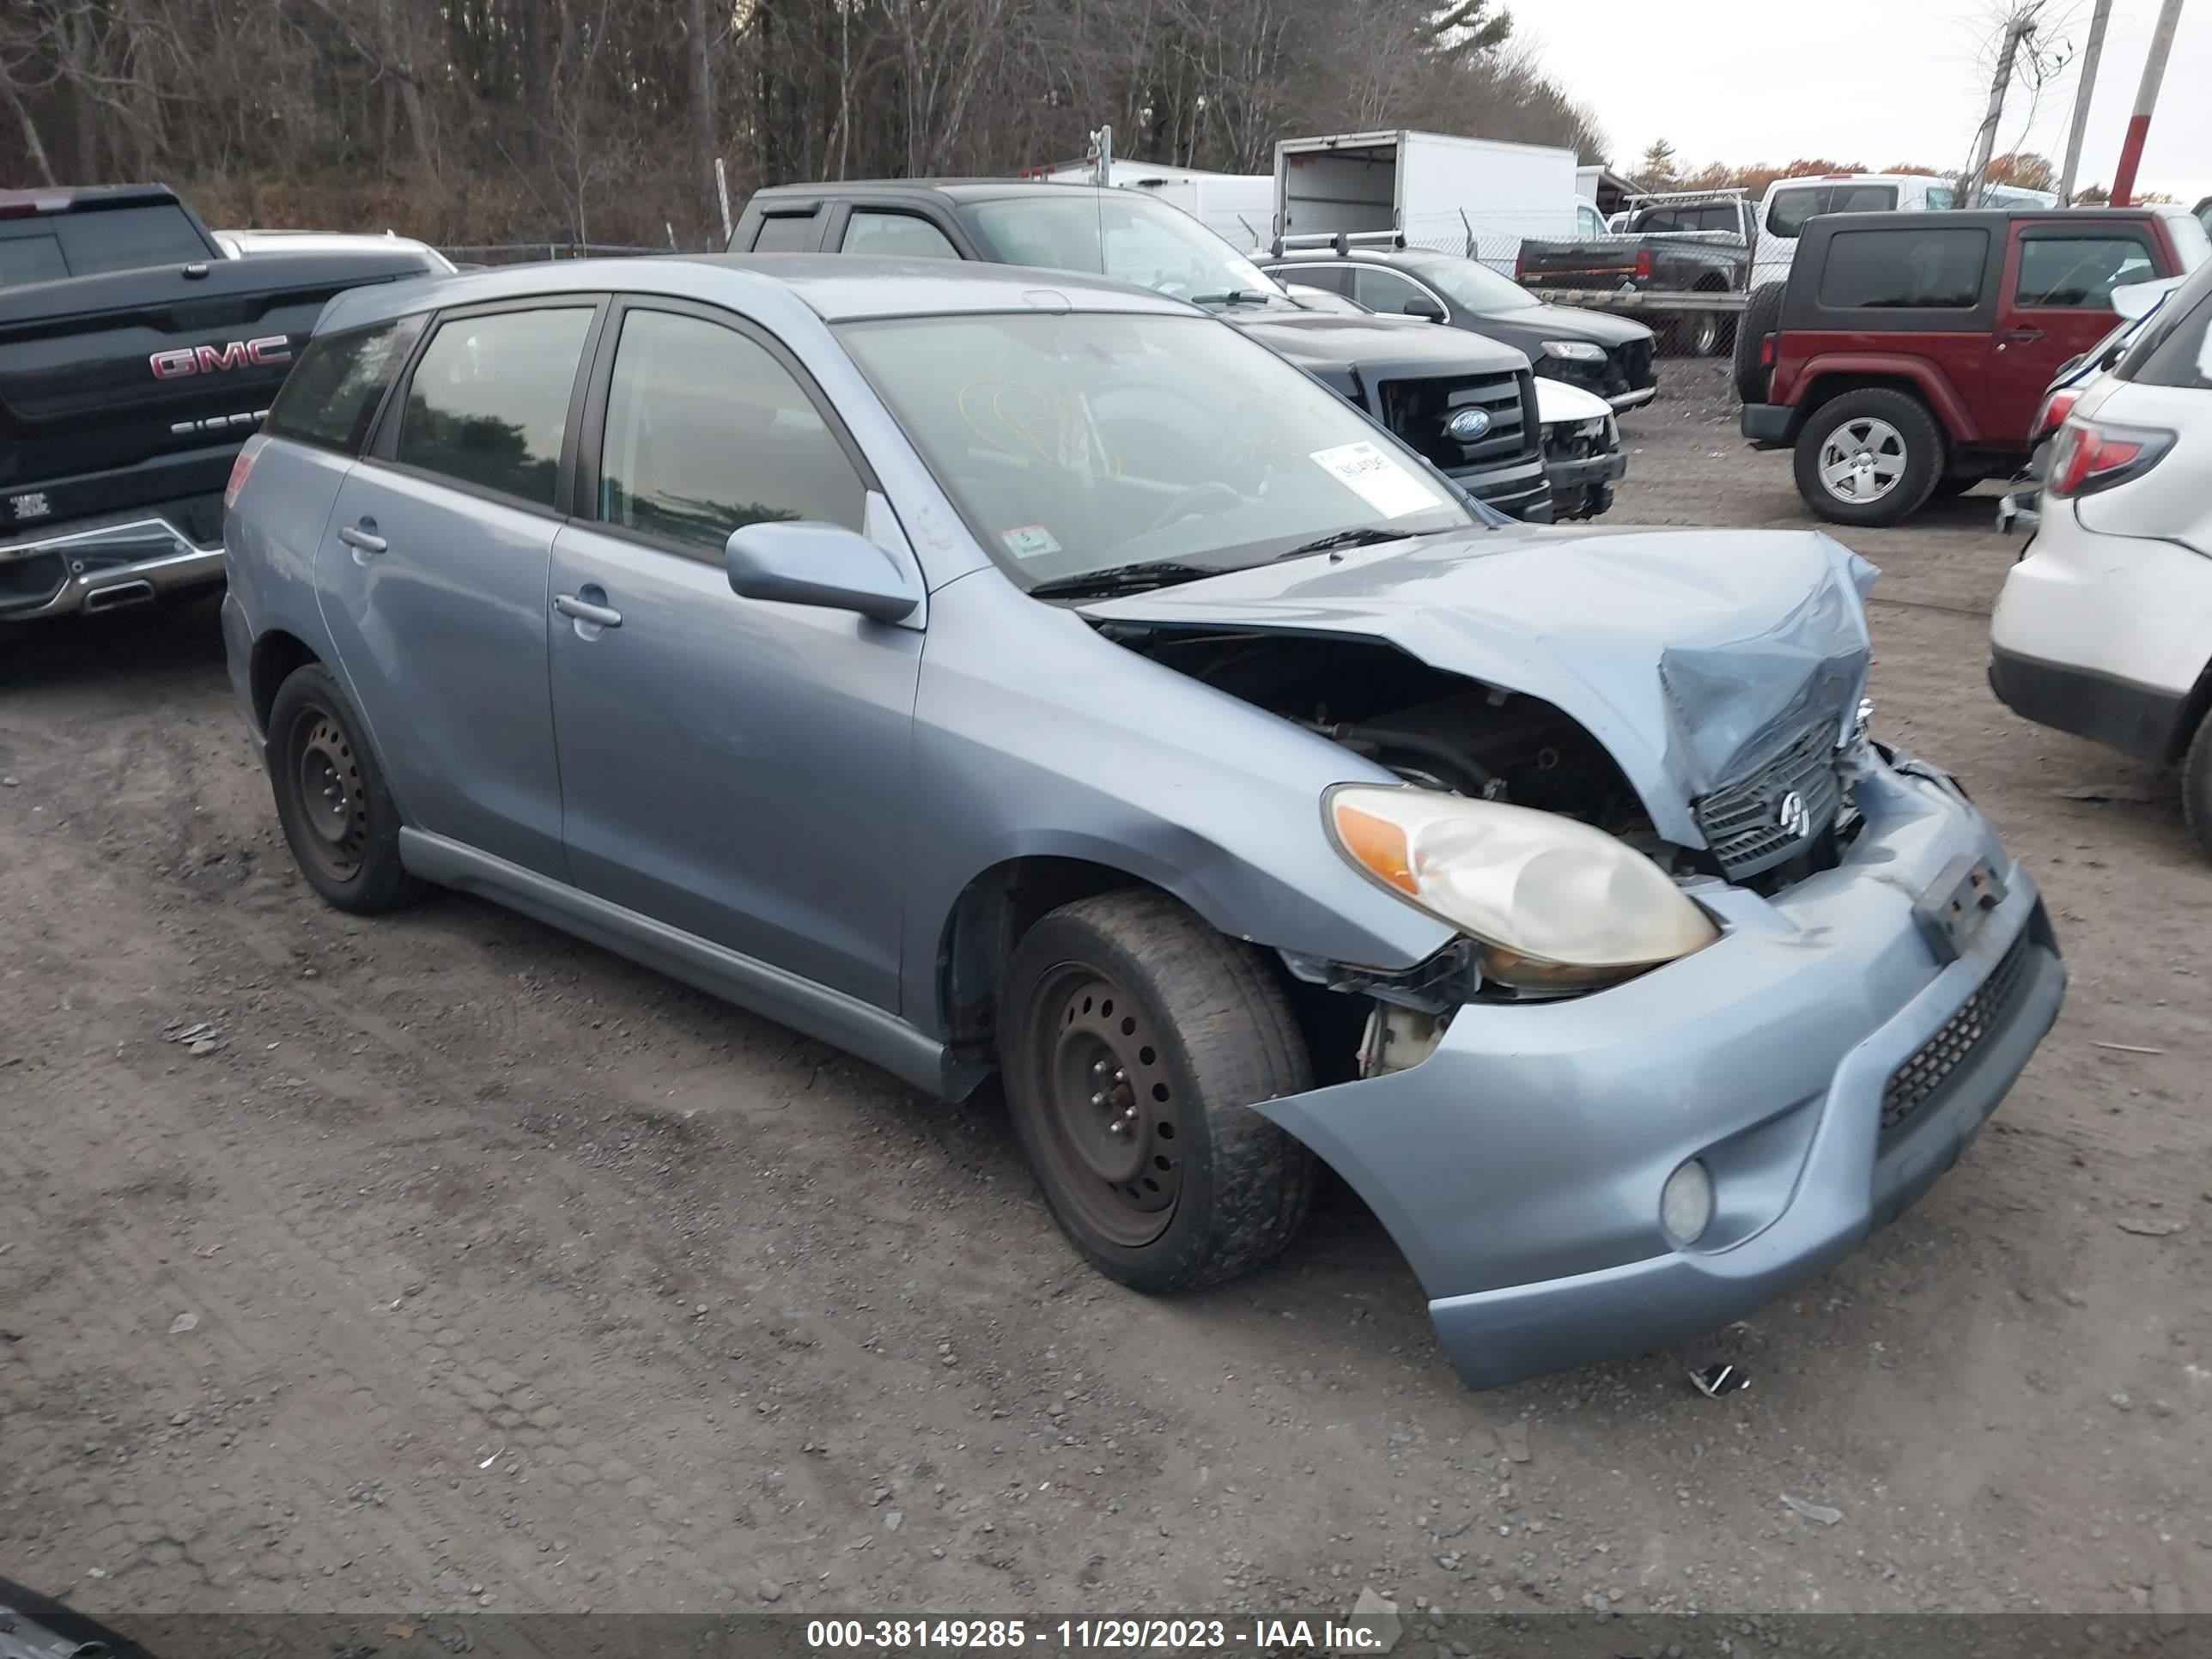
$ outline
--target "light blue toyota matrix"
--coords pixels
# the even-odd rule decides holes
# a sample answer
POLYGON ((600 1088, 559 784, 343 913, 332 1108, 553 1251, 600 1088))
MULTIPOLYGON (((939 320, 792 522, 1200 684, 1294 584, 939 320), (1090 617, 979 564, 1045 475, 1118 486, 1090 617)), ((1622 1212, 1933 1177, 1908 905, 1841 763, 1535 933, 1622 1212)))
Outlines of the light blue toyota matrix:
POLYGON ((1286 1246, 1326 1164, 1371 1206, 1419 1276, 1452 1364, 1477 1387, 1668 1344, 1729 1322, 1848 1252, 1929 1188, 1990 1115, 2057 1015, 2066 976, 2035 887, 1949 775, 1868 735, 1866 563, 1814 532, 1539 529, 1498 521, 1421 456, 1449 396, 1371 419, 1254 341, 1182 302, 1097 278, 981 265, 769 256, 567 264, 428 279, 335 299, 230 482, 228 656, 304 878, 331 904, 373 914, 445 886, 484 895, 844 1048, 930 1092, 960 1097, 996 1075, 1044 1198, 1074 1246, 1121 1284, 1164 1293, 1255 1268, 1286 1246))

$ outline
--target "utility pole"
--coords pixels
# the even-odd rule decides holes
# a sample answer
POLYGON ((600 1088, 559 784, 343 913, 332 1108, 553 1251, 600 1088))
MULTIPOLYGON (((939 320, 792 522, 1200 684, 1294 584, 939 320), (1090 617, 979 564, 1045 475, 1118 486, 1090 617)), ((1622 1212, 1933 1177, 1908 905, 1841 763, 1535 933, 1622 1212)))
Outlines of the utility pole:
POLYGON ((2078 76, 2072 119, 2057 191, 2062 205, 2070 205, 2083 141, 2094 90, 2112 0, 2096 0, 2078 76))
POLYGON ((1992 155, 2005 96, 2013 76, 2020 45, 2035 31, 2039 5, 2027 5, 2017 9, 2007 22, 1984 118, 1978 134, 1969 167, 1961 182, 1959 204, 1963 210, 1979 206, 1984 175, 1992 155))
POLYGON ((2148 55, 2133 112, 2130 117, 2115 177, 2110 202, 2115 206, 2130 206, 2133 190, 2153 112, 2179 21, 2182 0, 2163 0, 2148 55))

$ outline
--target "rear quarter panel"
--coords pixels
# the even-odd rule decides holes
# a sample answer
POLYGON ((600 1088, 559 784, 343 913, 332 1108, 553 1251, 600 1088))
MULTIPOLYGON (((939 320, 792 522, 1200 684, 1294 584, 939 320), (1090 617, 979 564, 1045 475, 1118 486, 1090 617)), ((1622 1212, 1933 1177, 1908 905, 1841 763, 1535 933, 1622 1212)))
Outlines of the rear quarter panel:
MULTIPOLYGON (((230 598, 242 625, 231 639, 231 653, 258 650, 273 634, 290 635, 325 662, 334 662, 335 650, 323 619, 313 578, 315 556, 352 458, 282 439, 269 439, 259 447, 247 481, 225 516, 224 534, 230 598)), ((244 694, 249 690, 250 661, 232 663, 234 681, 244 694)))

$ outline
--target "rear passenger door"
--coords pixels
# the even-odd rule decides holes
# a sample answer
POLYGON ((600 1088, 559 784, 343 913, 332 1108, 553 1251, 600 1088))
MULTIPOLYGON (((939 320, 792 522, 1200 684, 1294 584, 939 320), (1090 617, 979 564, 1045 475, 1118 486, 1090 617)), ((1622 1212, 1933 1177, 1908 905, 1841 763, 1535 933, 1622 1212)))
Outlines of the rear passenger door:
POLYGON ((594 296, 562 295, 443 313, 432 323, 365 459, 345 477, 315 558, 321 608, 356 705, 370 727, 398 803, 410 824, 561 879, 561 799, 547 684, 547 582, 554 535, 566 507, 583 385, 580 371, 605 306, 594 296))
POLYGON ((1998 436, 2026 441, 2026 428, 2060 363, 2096 345, 2118 323, 2111 295, 2115 288, 2152 279, 2161 273, 2148 224, 2015 222, 2002 279, 1996 339, 1991 349, 1992 404, 2016 418, 2021 431, 1998 436))
POLYGON ((903 545, 851 441, 795 358, 766 333, 727 312, 666 299, 634 299, 619 311, 603 343, 586 422, 576 516, 554 543, 550 667, 568 858, 574 883, 590 893, 750 957, 896 1011, 912 715, 922 641, 920 630, 828 609, 738 599, 727 585, 723 546, 731 530, 763 520, 830 521, 903 545))

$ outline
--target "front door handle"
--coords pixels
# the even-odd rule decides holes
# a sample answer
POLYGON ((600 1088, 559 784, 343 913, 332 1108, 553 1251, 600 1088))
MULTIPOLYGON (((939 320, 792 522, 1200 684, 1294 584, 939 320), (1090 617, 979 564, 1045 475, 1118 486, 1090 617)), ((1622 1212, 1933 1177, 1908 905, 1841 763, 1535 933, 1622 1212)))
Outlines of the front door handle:
POLYGON ((603 628, 617 628, 622 624, 622 614, 616 609, 585 599, 576 595, 559 594, 554 599, 555 609, 561 614, 574 620, 603 628))
POLYGON ((362 527, 343 526, 337 532, 342 542, 363 552, 375 554, 385 552, 388 545, 386 539, 374 532, 374 520, 364 520, 362 527))

